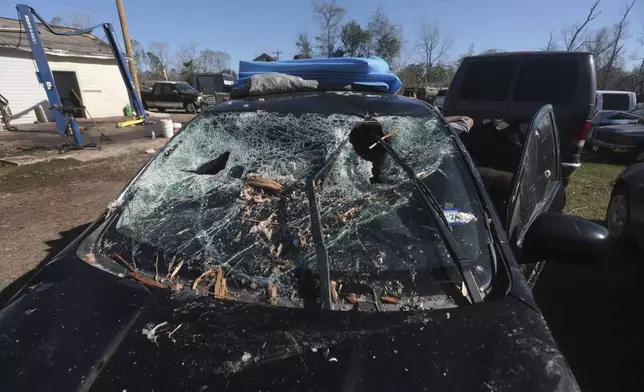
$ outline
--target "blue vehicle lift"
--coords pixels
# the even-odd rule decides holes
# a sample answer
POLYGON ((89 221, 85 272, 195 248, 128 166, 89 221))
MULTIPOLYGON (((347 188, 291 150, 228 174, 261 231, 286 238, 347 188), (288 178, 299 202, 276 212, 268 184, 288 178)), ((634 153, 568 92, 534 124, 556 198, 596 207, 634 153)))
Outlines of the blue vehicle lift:
POLYGON ((57 31, 46 23, 44 19, 30 6, 19 3, 16 7, 20 19, 24 27, 37 68, 36 74, 39 81, 44 87, 56 124, 58 132, 65 137, 73 137, 75 146, 83 147, 83 140, 77 123, 70 112, 64 110, 62 102, 56 88, 55 83, 38 30, 38 22, 52 34, 61 35, 77 35, 90 34, 95 28, 103 27, 109 45, 116 60, 119 69, 124 80, 130 101, 137 117, 133 120, 127 121, 128 125, 148 122, 148 118, 139 95, 134 85, 131 74, 118 42, 111 23, 105 23, 88 28, 71 31, 57 31))

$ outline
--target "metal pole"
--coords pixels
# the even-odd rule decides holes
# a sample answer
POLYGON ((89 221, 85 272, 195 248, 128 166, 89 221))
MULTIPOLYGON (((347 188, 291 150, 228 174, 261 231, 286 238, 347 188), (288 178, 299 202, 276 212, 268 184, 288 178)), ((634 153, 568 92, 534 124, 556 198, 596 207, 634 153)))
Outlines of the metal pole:
POLYGON ((140 97, 140 89, 136 67, 130 39, 123 5, 121 0, 116 0, 117 7, 124 41, 125 45, 126 53, 128 57, 128 62, 131 75, 137 92, 140 97))

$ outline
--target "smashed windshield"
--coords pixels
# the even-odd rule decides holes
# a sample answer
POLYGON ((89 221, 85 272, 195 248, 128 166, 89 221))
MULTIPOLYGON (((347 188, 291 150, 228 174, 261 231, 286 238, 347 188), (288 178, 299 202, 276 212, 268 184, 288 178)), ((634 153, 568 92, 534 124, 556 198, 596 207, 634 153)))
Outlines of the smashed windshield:
POLYGON ((489 284, 491 273, 485 246, 487 239, 481 209, 445 127, 437 117, 373 117, 367 130, 364 119, 351 115, 297 114, 258 112, 204 113, 185 127, 153 161, 127 192, 127 201, 111 235, 103 239, 104 252, 125 254, 132 264, 157 274, 162 271, 193 279, 204 275, 225 285, 226 297, 245 301, 266 300, 275 305, 300 306, 317 300, 319 246, 312 233, 309 181, 326 166, 323 176, 316 177, 313 191, 319 203, 320 227, 328 256, 334 303, 339 307, 352 307, 366 302, 381 309, 388 307, 453 306, 463 299, 461 283, 455 264, 437 233, 436 226, 417 189, 402 170, 390 161, 367 131, 381 134, 431 190, 438 200, 469 260, 475 263, 475 278, 482 289, 489 284))

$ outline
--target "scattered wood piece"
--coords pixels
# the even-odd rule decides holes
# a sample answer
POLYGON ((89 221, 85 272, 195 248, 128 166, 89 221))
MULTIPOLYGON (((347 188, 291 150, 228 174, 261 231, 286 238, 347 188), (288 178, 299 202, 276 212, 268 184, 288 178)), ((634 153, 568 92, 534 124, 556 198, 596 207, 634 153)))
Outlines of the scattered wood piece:
POLYGON ((136 280, 142 283, 155 287, 162 288, 166 288, 167 286, 155 280, 146 277, 142 275, 127 261, 123 257, 118 254, 113 254, 113 256, 122 262, 130 272, 130 276, 136 280))
POLYGON ((168 337, 171 338, 174 333, 181 328, 182 324, 179 324, 173 331, 169 333, 168 337))
POLYGON ((113 256, 123 263, 130 271, 134 273, 138 273, 138 271, 127 261, 120 255, 118 254, 113 254, 113 256))
POLYGON ((216 268, 216 278, 214 288, 214 294, 216 298, 223 299, 229 299, 229 296, 227 294, 227 289, 226 280, 225 280, 222 266, 221 265, 216 268))
POLYGON ((359 298, 352 294, 350 294, 345 296, 345 299, 352 304, 356 304, 360 302, 359 298))
POLYGON ((270 227, 273 223, 273 219, 275 215, 273 212, 267 219, 260 221, 254 226, 250 229, 249 233, 256 233, 256 232, 261 234, 265 237, 267 241, 270 241, 272 237, 272 230, 270 227))
POLYGON ((183 261, 181 261, 174 270, 169 277, 169 280, 175 279, 174 278, 178 272, 181 268, 183 264, 183 261))
POLYGON ((174 270, 173 269, 173 267, 176 260, 176 255, 174 255, 170 262, 168 267, 168 271, 174 270))
POLYGON ((279 243, 278 246, 272 245, 269 248, 269 253, 272 257, 277 258, 279 257, 282 251, 283 246, 282 243, 279 243))
POLYGON ((158 254, 156 255, 155 264, 155 280, 157 281, 159 280, 158 267, 158 254))
POLYGON ((85 262, 92 265, 96 264, 96 258, 94 254, 93 253, 89 253, 83 258, 81 259, 85 262))
POLYGON ((278 182, 274 180, 266 179, 262 177, 258 176, 248 176, 246 179, 246 184, 256 188, 262 189, 275 192, 283 192, 283 185, 278 182))
POLYGON ((335 217, 335 220, 339 222, 344 223, 355 215, 358 210, 358 207, 353 207, 348 210, 342 213, 338 213, 335 217))
POLYGON ((267 288, 269 303, 270 301, 271 305, 276 306, 277 304, 277 298, 278 290, 277 285, 274 284, 269 282, 267 288))
POLYGON ((337 287, 338 285, 336 281, 332 280, 330 282, 330 288, 332 300, 335 304, 336 302, 337 304, 339 295, 338 294, 337 287))
MULTIPOLYGON (((388 133, 381 138, 383 140, 385 140, 393 136, 401 130, 401 128, 396 128, 396 129, 388 133)), ((373 143, 370 147, 369 145, 369 149, 373 149, 379 142, 380 141, 373 143)))
POLYGON ((400 301, 396 298, 391 296, 381 296, 380 298, 382 302, 392 304, 398 304, 399 302, 400 301))
POLYGON ((213 269, 209 269, 211 270, 206 271, 196 278, 192 286, 193 291, 194 290, 197 290, 199 284, 203 279, 207 277, 215 274, 215 272, 213 269))

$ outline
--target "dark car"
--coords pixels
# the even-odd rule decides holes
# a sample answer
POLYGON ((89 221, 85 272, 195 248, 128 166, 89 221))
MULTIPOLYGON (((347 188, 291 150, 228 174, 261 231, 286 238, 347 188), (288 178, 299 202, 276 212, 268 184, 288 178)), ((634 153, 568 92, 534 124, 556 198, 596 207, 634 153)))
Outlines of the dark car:
POLYGON ((603 116, 592 129, 588 141, 593 151, 603 151, 612 153, 629 158, 631 162, 639 163, 644 162, 644 119, 642 110, 628 112, 618 112, 603 116))
POLYGON ((182 109, 189 113, 196 113, 201 107, 203 103, 203 94, 185 82, 156 82, 150 91, 142 91, 141 96, 145 110, 153 108, 163 113, 167 109, 182 109))
POLYGON ((612 237, 624 244, 632 243, 638 245, 640 249, 644 250, 644 163, 638 163, 628 167, 619 175, 615 181, 607 211, 606 220, 609 231, 612 237))
POLYGON ((485 119, 502 119, 518 129, 521 124, 528 124, 539 109, 544 105, 549 104, 553 106, 561 141, 562 178, 565 186, 576 169, 581 166, 580 156, 589 131, 596 98, 596 75, 594 57, 593 53, 577 52, 511 52, 509 53, 497 53, 467 57, 463 59, 451 83, 443 109, 446 116, 465 115, 472 118, 478 123, 485 119))
POLYGON ((520 163, 516 169, 508 222, 499 219, 475 166, 460 140, 433 106, 419 100, 388 94, 323 91, 267 95, 230 101, 202 112, 148 162, 117 198, 85 232, 35 275, 0 311, 0 389, 4 391, 63 390, 92 390, 369 391, 382 390, 487 391, 492 390, 575 391, 579 389, 541 314, 519 265, 544 260, 565 263, 591 263, 604 249, 607 230, 586 220, 547 211, 561 183, 557 132, 551 106, 542 108, 531 123, 520 163))

